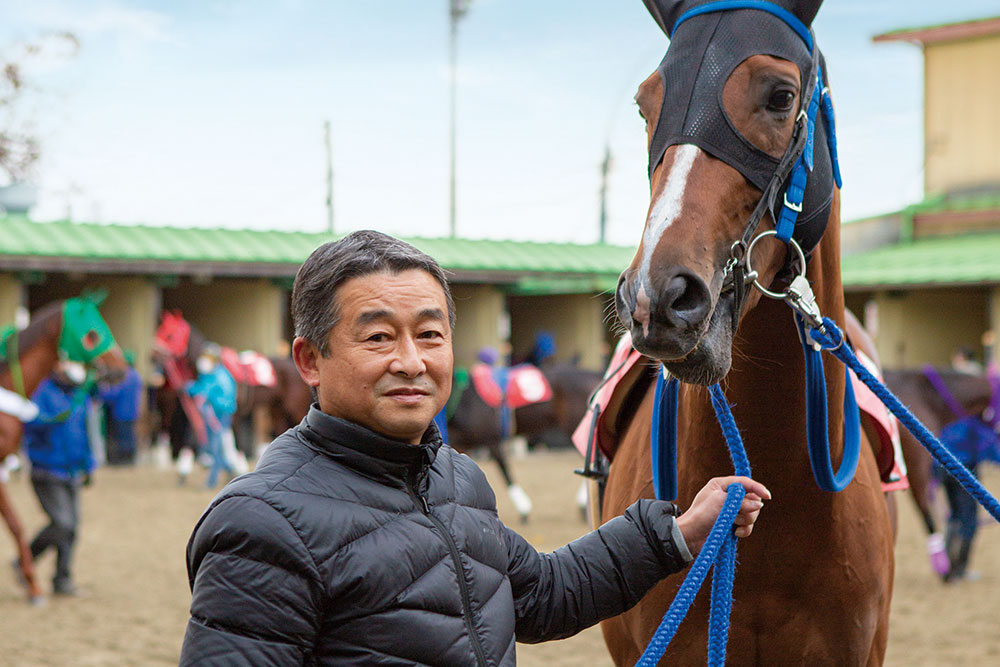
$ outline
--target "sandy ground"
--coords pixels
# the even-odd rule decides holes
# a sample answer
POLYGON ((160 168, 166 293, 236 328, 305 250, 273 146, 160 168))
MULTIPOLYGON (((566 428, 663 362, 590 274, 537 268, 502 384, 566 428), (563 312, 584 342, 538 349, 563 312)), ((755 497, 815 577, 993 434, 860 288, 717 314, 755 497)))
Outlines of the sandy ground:
MULTIPOLYGON (((145 466, 133 469, 104 469, 98 472, 94 485, 83 492, 82 525, 75 568, 78 582, 90 595, 77 599, 53 598, 42 608, 28 607, 8 571, 0 579, 0 617, 4 634, 0 644, 0 665, 176 665, 187 617, 189 600, 183 553, 191 527, 214 494, 195 485, 179 488, 172 473, 145 466)), ((886 664, 898 666, 981 665, 1000 664, 1000 528, 989 524, 982 530, 974 555, 973 567, 981 578, 945 587, 932 577, 924 552, 924 538, 908 499, 902 505, 892 626, 886 664)), ((516 474, 536 505, 531 521, 520 530, 537 548, 548 550, 564 544, 587 529, 573 505, 580 478, 570 472, 580 463, 575 453, 537 453, 514 463, 516 474)), ((568 640, 535 646, 518 645, 520 666, 610 665, 599 629, 594 628, 568 640)), ((10 489, 27 525, 34 531, 45 522, 26 478, 11 481, 10 489)), ((517 516, 504 493, 499 494, 500 512, 513 526, 517 516)), ((994 493, 1000 492, 1000 471, 990 468, 984 480, 994 493)), ((54 563, 50 555, 39 564, 47 588, 54 563)), ((14 549, 8 538, 0 538, 0 557, 13 558, 14 549)), ((498 478, 491 463, 480 462, 495 484, 498 478)), ((198 470, 193 481, 204 480, 204 471, 198 470)))

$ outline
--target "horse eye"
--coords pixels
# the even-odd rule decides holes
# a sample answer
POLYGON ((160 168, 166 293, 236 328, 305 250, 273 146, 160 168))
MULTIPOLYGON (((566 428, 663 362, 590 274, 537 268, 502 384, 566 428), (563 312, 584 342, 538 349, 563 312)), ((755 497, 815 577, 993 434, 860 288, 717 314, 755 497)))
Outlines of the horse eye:
POLYGON ((772 111, 781 112, 787 112, 792 110, 792 105, 795 96, 791 91, 785 90, 779 90, 772 93, 768 99, 767 108, 772 111))

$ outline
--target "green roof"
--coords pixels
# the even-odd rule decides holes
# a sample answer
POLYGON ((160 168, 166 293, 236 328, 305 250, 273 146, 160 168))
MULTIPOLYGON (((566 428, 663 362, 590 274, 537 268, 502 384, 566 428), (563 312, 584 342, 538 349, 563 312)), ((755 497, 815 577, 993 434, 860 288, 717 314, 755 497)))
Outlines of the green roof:
MULTIPOLYGON (((19 216, 0 218, 0 264, 4 268, 18 270, 138 271, 156 273, 191 273, 198 272, 280 276, 294 275, 296 269, 316 247, 339 236, 320 233, 114 225, 61 222, 38 223, 19 216)), ((455 272, 458 278, 472 279, 477 274, 489 274, 492 280, 515 282, 528 274, 548 278, 597 278, 600 287, 618 275, 632 260, 634 248, 601 244, 592 245, 458 239, 407 238, 409 242, 433 257, 447 270, 455 272)), ((526 285, 526 290, 552 289, 526 285)))
POLYGON ((1000 283, 1000 232, 946 237, 929 237, 877 249, 843 258, 842 273, 844 286, 848 289, 900 287, 988 284, 1000 283))

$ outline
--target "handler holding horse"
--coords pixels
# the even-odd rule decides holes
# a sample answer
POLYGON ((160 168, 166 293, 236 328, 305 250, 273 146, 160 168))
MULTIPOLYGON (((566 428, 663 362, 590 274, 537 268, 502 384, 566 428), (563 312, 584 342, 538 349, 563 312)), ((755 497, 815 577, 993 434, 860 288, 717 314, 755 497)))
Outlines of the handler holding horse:
POLYGON ((186 551, 193 598, 180 664, 363 664, 514 665, 515 641, 534 642, 563 638, 629 608, 660 579, 683 568, 701 548, 725 500, 728 484, 739 483, 748 491, 736 521, 736 535, 748 536, 769 490, 744 476, 710 479, 679 518, 672 503, 643 499, 597 530, 552 553, 543 555, 499 521, 493 492, 477 465, 442 442, 432 419, 444 406, 451 389, 454 308, 442 268, 430 257, 396 239, 368 230, 319 247, 299 270, 293 291, 294 359, 302 377, 319 398, 301 424, 274 440, 253 472, 229 483, 200 519, 186 551))

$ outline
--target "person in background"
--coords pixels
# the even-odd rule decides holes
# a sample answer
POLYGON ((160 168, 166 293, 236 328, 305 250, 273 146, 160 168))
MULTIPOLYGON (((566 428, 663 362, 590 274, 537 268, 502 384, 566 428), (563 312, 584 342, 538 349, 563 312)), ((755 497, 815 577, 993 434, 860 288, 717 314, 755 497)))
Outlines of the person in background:
POLYGON ((98 396, 105 403, 108 447, 107 448, 107 462, 111 465, 130 465, 135 462, 136 448, 136 425, 140 412, 140 405, 144 395, 144 391, 142 379, 134 367, 134 353, 126 349, 124 354, 129 366, 124 380, 117 384, 111 385, 101 384, 98 388, 98 396))
POLYGON ((31 463, 31 482, 42 509, 49 518, 49 524, 36 535, 30 546, 32 556, 36 559, 52 547, 56 552, 56 565, 52 585, 54 595, 72 596, 79 594, 72 572, 73 555, 80 522, 79 493, 81 486, 90 484, 91 476, 96 466, 88 438, 86 418, 90 396, 82 386, 86 378, 86 372, 82 365, 71 361, 61 361, 52 375, 41 383, 31 398, 39 410, 38 417, 24 425, 24 445, 31 463))
POLYGON ((955 349, 951 358, 951 366, 953 370, 963 373, 973 375, 982 375, 984 371, 983 365, 977 361, 971 347, 963 345, 955 349))
MULTIPOLYGON (((945 582, 950 583, 970 577, 968 569, 973 542, 978 530, 978 502, 964 487, 940 466, 934 467, 944 489, 950 510, 945 536, 945 546, 950 564, 949 570, 942 576, 945 582)), ((1000 463, 1000 437, 979 416, 973 415, 953 422, 942 429, 940 440, 970 472, 972 476, 978 478, 980 464, 984 462, 1000 463)))
POLYGON ((204 418, 208 441, 208 452, 212 460, 210 471, 206 483, 207 488, 215 488, 218 482, 219 473, 225 471, 231 478, 235 470, 225 446, 227 432, 231 441, 232 418, 236 411, 236 381, 221 362, 221 350, 216 344, 208 343, 196 361, 196 367, 199 374, 198 379, 188 386, 188 392, 198 404, 204 418))

